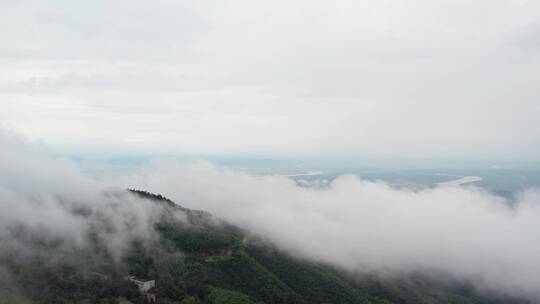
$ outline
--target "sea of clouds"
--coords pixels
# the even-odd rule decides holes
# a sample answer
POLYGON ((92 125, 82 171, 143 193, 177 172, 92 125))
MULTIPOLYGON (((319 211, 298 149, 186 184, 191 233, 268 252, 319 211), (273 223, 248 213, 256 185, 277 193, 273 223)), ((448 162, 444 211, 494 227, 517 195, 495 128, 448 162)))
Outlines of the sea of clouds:
POLYGON ((277 245, 280 249, 298 257, 331 264, 352 272, 395 274, 403 274, 421 271, 446 274, 454 278, 474 281, 478 287, 508 294, 539 298, 540 272, 540 189, 530 189, 519 194, 511 201, 479 188, 456 186, 421 189, 396 188, 386 183, 366 181, 351 175, 340 176, 323 187, 302 187, 288 177, 276 175, 256 175, 220 167, 208 162, 181 162, 173 160, 157 160, 145 165, 132 174, 119 177, 106 183, 86 177, 72 161, 51 158, 44 147, 9 133, 1 133, 0 138, 0 238, 2 252, 18 250, 19 243, 13 241, 13 232, 22 227, 53 239, 69 240, 70 245, 85 246, 85 235, 97 226, 104 227, 98 234, 119 256, 131 237, 149 237, 159 213, 154 204, 127 193, 124 188, 138 188, 165 195, 185 207, 207 211, 277 245))

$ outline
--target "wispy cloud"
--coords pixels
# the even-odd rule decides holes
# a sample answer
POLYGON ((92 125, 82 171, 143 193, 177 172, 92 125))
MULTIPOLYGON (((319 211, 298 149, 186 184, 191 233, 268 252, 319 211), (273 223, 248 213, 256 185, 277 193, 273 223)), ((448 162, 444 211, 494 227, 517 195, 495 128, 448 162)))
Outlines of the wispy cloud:
POLYGON ((30 143, 16 135, 2 132, 0 136, 0 206, 0 254, 14 254, 18 256, 37 253, 25 249, 28 244, 18 236, 22 233, 48 241, 59 241, 67 247, 79 248, 88 246, 90 235, 100 240, 116 258, 120 257, 131 240, 135 238, 147 240, 153 235, 153 225, 160 215, 160 210, 153 203, 135 197, 122 188, 109 187, 84 177, 73 163, 67 160, 51 159, 46 151, 42 146, 30 143))
POLYGON ((277 244, 280 248, 300 257, 333 264, 353 272, 367 272, 399 274, 421 271, 445 273, 459 279, 471 279, 477 287, 515 295, 540 296, 537 287, 540 282, 540 276, 535 266, 539 263, 540 249, 538 235, 540 212, 540 191, 533 188, 522 193, 512 202, 481 189, 445 186, 422 190, 402 188, 396 189, 382 182, 374 183, 351 176, 342 176, 322 188, 308 188, 299 186, 291 179, 281 176, 255 176, 214 166, 208 163, 183 163, 158 161, 137 173, 129 182, 143 188, 166 194, 187 207, 207 210, 277 244))

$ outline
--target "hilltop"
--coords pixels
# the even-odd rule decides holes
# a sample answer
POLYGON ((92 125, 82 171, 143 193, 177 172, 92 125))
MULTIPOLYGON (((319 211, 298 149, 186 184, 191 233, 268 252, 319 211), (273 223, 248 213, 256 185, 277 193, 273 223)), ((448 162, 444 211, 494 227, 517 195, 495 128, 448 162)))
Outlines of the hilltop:
POLYGON ((160 195, 138 190, 130 189, 131 193, 137 197, 154 202, 161 210, 159 221, 155 223, 153 234, 147 239, 132 239, 120 258, 115 257, 100 240, 89 235, 90 245, 80 248, 65 247, 60 240, 36 238, 22 231, 18 234, 25 240, 28 247, 40 253, 23 258, 6 256, 0 260, 1 281, 0 303, 142 303, 146 300, 134 284, 125 278, 131 276, 155 281, 155 286, 148 292, 157 296, 157 303, 206 303, 210 304, 291 303, 301 304, 324 303, 371 303, 378 304, 401 303, 467 303, 471 304, 504 303, 529 303, 523 300, 482 295, 466 283, 435 279, 424 275, 406 276, 384 279, 374 275, 353 275, 329 265, 299 259, 281 251, 273 245, 203 211, 187 209, 160 195))

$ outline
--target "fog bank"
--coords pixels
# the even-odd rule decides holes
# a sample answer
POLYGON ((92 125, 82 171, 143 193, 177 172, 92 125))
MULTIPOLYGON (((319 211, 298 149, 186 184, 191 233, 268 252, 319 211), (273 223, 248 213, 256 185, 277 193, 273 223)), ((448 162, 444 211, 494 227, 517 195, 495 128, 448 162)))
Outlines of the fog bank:
POLYGON ((218 167, 206 162, 155 161, 129 176, 124 176, 104 184, 85 177, 71 161, 50 158, 45 148, 11 134, 1 133, 0 139, 0 253, 32 254, 32 250, 24 240, 26 233, 76 248, 87 246, 90 232, 103 242, 114 256, 120 257, 130 238, 152 238, 154 224, 160 213, 154 204, 129 194, 124 188, 138 188, 165 195, 185 207, 208 211, 276 244, 279 248, 298 257, 331 264, 355 272, 372 272, 389 275, 425 271, 429 273, 445 273, 455 278, 475 281, 476 286, 509 294, 539 298, 540 266, 540 189, 530 189, 518 195, 512 205, 508 200, 478 188, 448 186, 425 189, 394 188, 386 183, 365 181, 353 176, 341 176, 323 187, 302 187, 288 177, 275 175, 258 176, 218 167))
POLYGON ((123 189, 106 186, 83 176, 78 167, 68 160, 52 159, 43 146, 35 143, 29 143, 25 139, 13 134, 0 132, 0 197, 0 254, 13 254, 19 257, 36 254, 34 246, 37 238, 42 243, 49 243, 68 248, 81 248, 89 245, 90 236, 104 245, 113 256, 119 258, 132 238, 148 239, 153 232, 152 226, 160 211, 151 202, 137 198, 123 189))
POLYGON ((139 171, 126 182, 148 190, 166 195, 186 207, 206 210, 277 244, 280 248, 300 257, 330 263, 351 271, 386 273, 407 273, 421 270, 447 273, 456 278, 473 280, 479 287, 514 295, 525 295, 535 298, 539 296, 538 287, 540 283, 540 238, 538 234, 540 230, 540 190, 531 189, 520 194, 512 205, 505 199, 478 188, 466 188, 458 186, 442 186, 425 190, 397 189, 385 183, 365 181, 353 176, 341 176, 326 187, 320 188, 299 187, 293 180, 283 176, 257 176, 217 167, 207 162, 183 163, 172 161, 157 161, 139 171))

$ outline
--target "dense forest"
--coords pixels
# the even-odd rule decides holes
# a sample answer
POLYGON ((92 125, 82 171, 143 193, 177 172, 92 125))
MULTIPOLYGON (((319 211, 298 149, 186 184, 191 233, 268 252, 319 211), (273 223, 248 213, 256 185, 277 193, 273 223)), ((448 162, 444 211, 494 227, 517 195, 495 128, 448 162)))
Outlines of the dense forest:
POLYGON ((525 300, 483 295, 466 283, 435 279, 418 274, 385 280, 374 275, 353 275, 327 265, 298 259, 283 252, 271 244, 249 236, 239 228, 217 219, 205 212, 182 208, 163 196, 136 190, 129 190, 136 196, 153 202, 163 208, 163 216, 155 225, 155 235, 148 240, 137 239, 129 240, 129 249, 118 258, 110 252, 100 239, 89 236, 89 245, 78 249, 64 247, 61 241, 53 239, 35 239, 22 229, 18 234, 35 253, 24 257, 2 256, 0 262, 0 303, 144 303, 147 299, 132 282, 126 279, 128 275, 155 281, 155 286, 149 292, 156 295, 157 303, 206 303, 210 304, 291 303, 301 304, 324 303, 460 303, 478 304, 529 303, 525 300))

